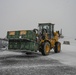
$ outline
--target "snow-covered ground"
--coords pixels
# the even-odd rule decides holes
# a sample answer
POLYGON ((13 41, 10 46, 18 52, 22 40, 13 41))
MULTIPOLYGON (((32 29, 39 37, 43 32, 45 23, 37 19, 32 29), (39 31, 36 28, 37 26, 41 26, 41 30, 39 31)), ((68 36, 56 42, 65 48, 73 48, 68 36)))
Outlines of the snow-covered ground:
MULTIPOLYGON (((64 38, 63 38, 59 40, 61 43, 61 53, 53 54, 50 56, 50 58, 52 58, 60 61, 61 63, 72 66, 76 66, 76 40, 71 38, 66 37, 64 38), (63 45, 63 41, 70 41, 70 45, 64 44, 63 45)), ((49 56, 47 57, 49 58, 49 56)))
POLYGON ((47 56, 42 56, 41 53, 38 52, 38 53, 30 55, 26 55, 24 52, 24 54, 17 52, 13 52, 5 50, 7 51, 4 51, 0 50, 0 75, 26 75, 24 74, 29 75, 34 75, 32 74, 39 75, 51 75, 49 74, 54 75, 76 75, 76 40, 72 38, 64 38, 59 40, 61 43, 61 52, 59 53, 54 53, 54 50, 51 50, 49 55, 47 56), (70 41, 70 45, 63 44, 63 41, 70 41))

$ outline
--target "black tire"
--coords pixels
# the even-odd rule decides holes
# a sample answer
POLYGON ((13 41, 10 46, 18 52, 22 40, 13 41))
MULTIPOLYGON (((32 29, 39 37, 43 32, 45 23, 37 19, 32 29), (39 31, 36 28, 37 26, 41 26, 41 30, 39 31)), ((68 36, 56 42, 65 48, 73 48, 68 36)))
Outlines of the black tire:
POLYGON ((47 56, 45 55, 49 55, 50 51, 50 43, 48 42, 44 42, 42 46, 42 47, 41 51, 42 55, 47 56))
POLYGON ((59 53, 61 50, 61 43, 60 42, 56 42, 55 45, 54 51, 55 53, 59 53))

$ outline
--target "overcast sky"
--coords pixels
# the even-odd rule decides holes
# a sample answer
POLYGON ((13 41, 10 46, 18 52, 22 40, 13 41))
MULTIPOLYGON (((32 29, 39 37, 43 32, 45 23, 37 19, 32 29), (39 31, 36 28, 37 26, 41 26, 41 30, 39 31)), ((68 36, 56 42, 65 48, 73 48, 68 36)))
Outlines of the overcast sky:
POLYGON ((55 24, 55 30, 60 30, 61 28, 63 29, 63 33, 65 36, 76 37, 76 0, 0 0, 0 37, 5 37, 7 32, 7 31, 14 30, 24 30, 37 28, 39 22, 40 23, 47 22, 51 22, 55 24))

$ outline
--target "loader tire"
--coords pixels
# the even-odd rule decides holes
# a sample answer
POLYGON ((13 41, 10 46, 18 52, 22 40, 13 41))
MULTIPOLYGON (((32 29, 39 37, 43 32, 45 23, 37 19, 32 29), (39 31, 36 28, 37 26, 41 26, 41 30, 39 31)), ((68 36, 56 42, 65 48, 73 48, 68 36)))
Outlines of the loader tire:
POLYGON ((50 43, 48 42, 44 42, 44 44, 42 46, 42 50, 41 51, 42 55, 47 56, 45 55, 49 55, 50 51, 50 43))
POLYGON ((55 53, 59 53, 61 50, 61 43, 60 42, 56 42, 55 45, 54 51, 55 53))

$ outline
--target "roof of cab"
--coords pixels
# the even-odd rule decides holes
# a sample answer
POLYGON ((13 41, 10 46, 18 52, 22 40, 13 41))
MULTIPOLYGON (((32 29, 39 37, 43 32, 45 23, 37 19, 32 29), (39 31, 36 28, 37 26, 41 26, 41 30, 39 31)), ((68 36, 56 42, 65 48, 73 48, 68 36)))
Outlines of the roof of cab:
POLYGON ((50 23, 39 23, 39 25, 54 25, 56 24, 50 23))

